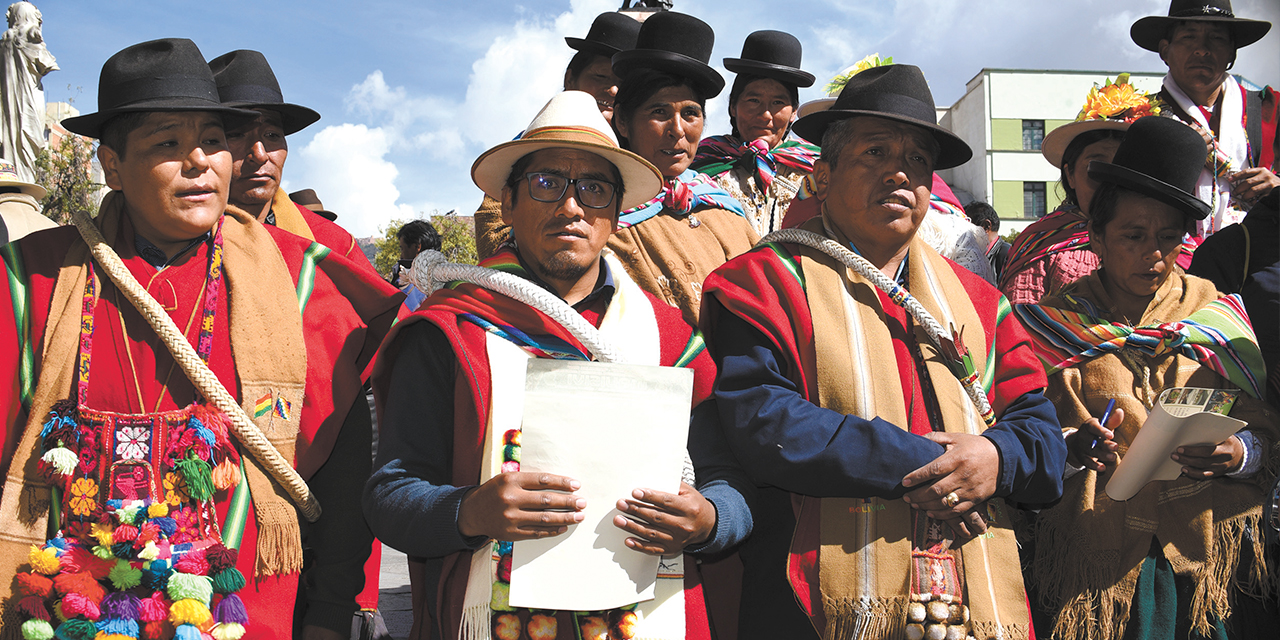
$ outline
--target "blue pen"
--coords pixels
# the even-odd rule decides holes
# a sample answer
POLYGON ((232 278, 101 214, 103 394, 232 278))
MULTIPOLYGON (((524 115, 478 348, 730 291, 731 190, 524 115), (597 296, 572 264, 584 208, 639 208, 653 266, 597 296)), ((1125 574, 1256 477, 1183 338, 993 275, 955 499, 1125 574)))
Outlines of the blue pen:
MULTIPOLYGON (((1113 412, 1115 407, 1115 398, 1109 400, 1100 422, 1104 429, 1106 424, 1113 412)), ((1098 439, 1094 437, 1091 442, 1090 451, 1098 445, 1098 439)))

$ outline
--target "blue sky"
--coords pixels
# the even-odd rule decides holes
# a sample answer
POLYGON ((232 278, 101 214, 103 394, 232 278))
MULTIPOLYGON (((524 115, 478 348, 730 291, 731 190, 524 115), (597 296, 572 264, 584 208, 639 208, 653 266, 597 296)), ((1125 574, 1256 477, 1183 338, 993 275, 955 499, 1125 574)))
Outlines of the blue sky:
MULTIPOLYGON (((485 149, 518 133, 561 85, 564 68, 572 54, 562 37, 584 35, 596 14, 618 8, 620 0, 432 1, 230 0, 200 3, 176 0, 36 0, 44 18, 44 36, 61 69, 44 78, 47 101, 72 100, 82 112, 96 111, 98 73, 107 57, 130 44, 161 37, 186 37, 194 40, 208 59, 238 48, 260 49, 272 64, 287 100, 319 110, 323 120, 289 138, 290 152, 283 176, 286 189, 314 188, 343 225, 358 236, 369 236, 391 219, 453 209, 470 214, 482 199, 469 177, 470 164, 485 149)), ((820 97, 826 79, 874 51, 923 68, 938 104, 949 105, 962 95, 965 83, 985 67, 1125 71, 1164 71, 1161 60, 1130 42, 1128 28, 1139 16, 1167 14, 1168 0, 1032 0, 675 0, 675 10, 699 16, 716 30, 713 64, 723 72, 721 58, 738 56, 745 35, 759 29, 779 29, 796 35, 804 45, 804 67, 820 79, 815 87, 801 90, 801 101, 820 97)), ((1241 52, 1234 70, 1260 84, 1280 85, 1280 27, 1241 52)), ((1280 4, 1272 0, 1234 0, 1236 15, 1280 23, 1280 4)), ((708 103, 707 135, 728 131, 725 95, 708 103)))

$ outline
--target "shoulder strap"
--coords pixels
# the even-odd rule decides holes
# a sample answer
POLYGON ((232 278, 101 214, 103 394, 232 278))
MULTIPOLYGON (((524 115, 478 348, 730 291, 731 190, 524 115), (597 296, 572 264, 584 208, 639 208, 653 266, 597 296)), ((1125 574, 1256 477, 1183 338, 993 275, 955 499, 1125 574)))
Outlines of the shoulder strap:
POLYGON ((1260 92, 1244 91, 1242 86, 1245 96, 1245 120, 1246 132, 1249 146, 1251 166, 1258 166, 1262 151, 1262 98, 1264 90, 1260 92))

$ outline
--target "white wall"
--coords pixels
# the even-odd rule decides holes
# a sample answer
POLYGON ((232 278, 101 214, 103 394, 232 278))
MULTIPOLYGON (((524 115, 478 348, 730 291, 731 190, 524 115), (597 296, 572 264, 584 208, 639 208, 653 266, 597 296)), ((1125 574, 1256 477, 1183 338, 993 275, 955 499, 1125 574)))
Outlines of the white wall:
POLYGON ((1060 178, 1059 171, 1049 164, 1039 152, 1024 152, 996 151, 991 153, 992 167, 992 175, 994 180, 1010 180, 1055 182, 1060 178))
MULTIPOLYGON (((1095 83, 1101 85, 1109 78, 1113 80, 1121 72, 1002 71, 992 69, 987 75, 990 84, 991 102, 991 118, 1071 120, 1075 118, 1083 105, 1087 95, 1095 83)), ((1130 83, 1138 89, 1147 92, 1157 92, 1160 88, 1163 74, 1148 74, 1131 74, 1130 83)))
POLYGON ((991 194, 989 189, 987 149, 989 145, 989 120, 987 110, 985 86, 981 75, 969 84, 969 91, 948 110, 944 125, 968 144, 975 154, 967 164, 938 173, 949 184, 969 192, 975 199, 990 202, 991 194))

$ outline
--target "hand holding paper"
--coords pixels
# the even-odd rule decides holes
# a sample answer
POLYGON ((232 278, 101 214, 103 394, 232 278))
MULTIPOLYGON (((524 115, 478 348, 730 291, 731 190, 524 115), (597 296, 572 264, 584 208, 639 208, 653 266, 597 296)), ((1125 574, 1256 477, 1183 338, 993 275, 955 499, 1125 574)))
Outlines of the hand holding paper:
POLYGON ((1216 445, 1204 445, 1180 447, 1171 455, 1171 459, 1183 465, 1182 474, 1190 479, 1203 480, 1222 476, 1238 468, 1243 458, 1243 446, 1238 438, 1230 437, 1216 445))
POLYGON ((582 522, 587 500, 571 494, 582 486, 579 482, 570 478, 547 473, 516 472, 499 474, 468 493, 459 507, 458 529, 463 536, 470 537, 481 535, 498 540, 511 541, 543 538, 567 532, 568 525, 582 522))
POLYGON ((716 508, 691 486, 681 482, 679 493, 675 494, 645 489, 636 489, 633 493, 633 499, 619 499, 617 508, 623 515, 614 516, 614 525, 635 537, 626 538, 625 544, 629 547, 651 555, 667 556, 679 553, 687 546, 704 542, 712 535, 716 521, 716 508))

